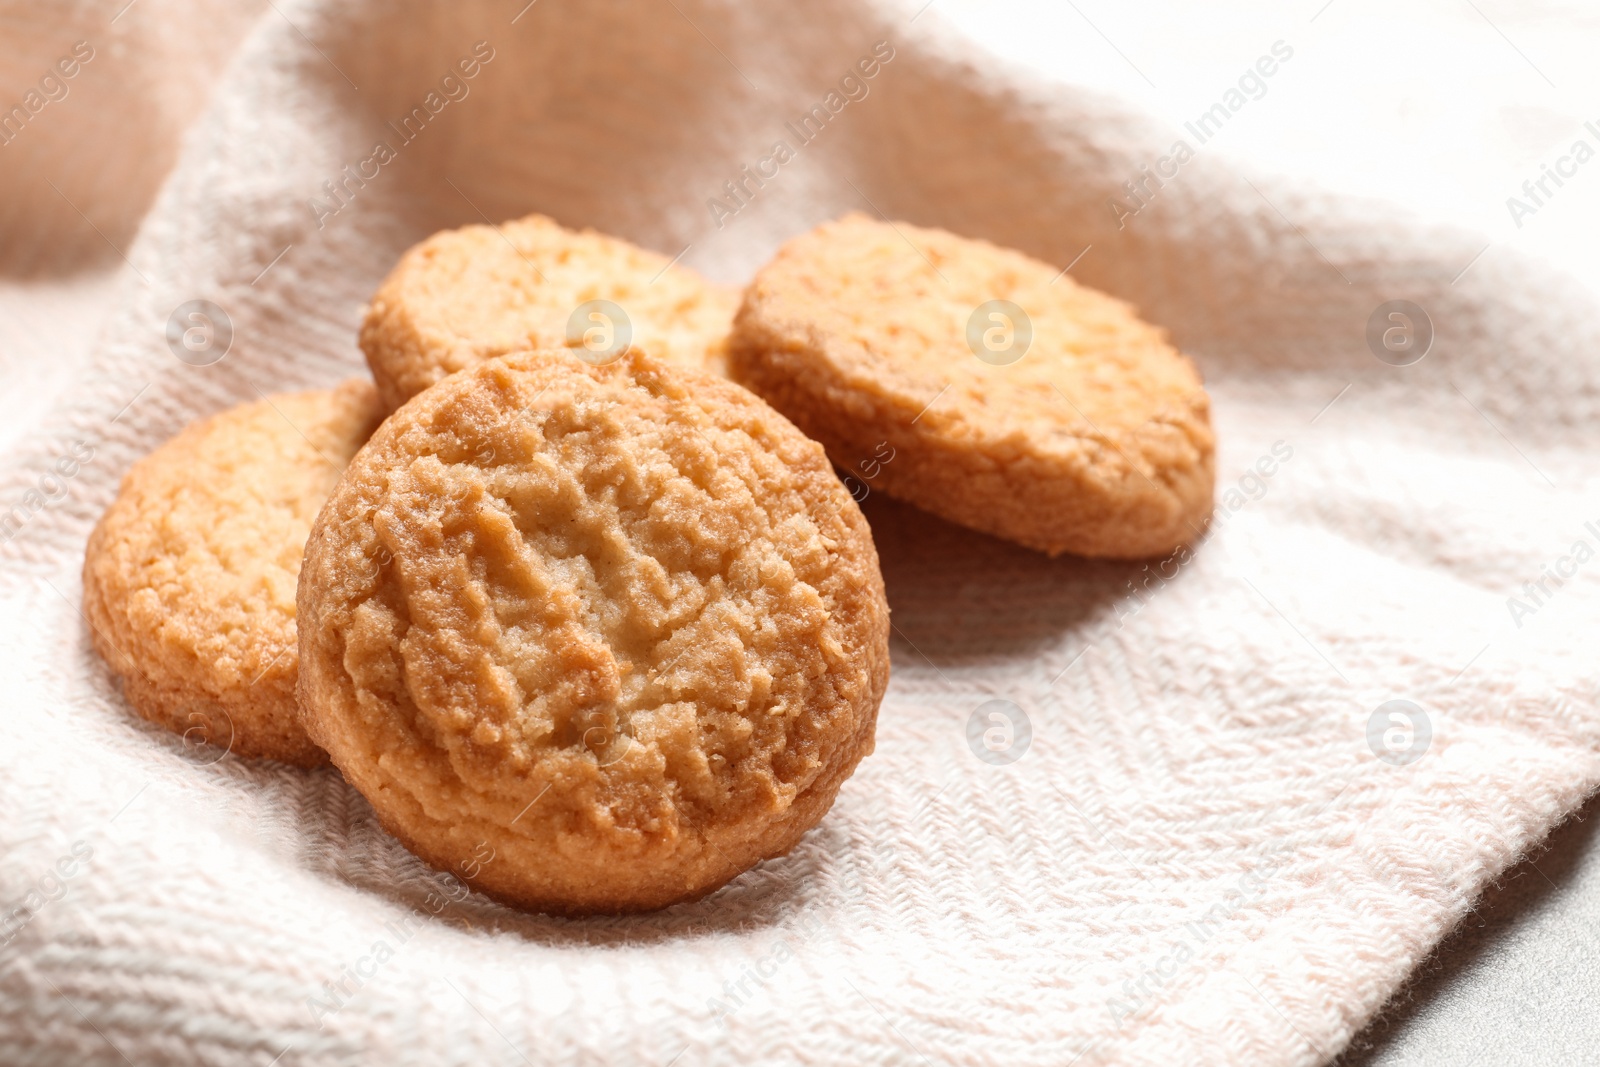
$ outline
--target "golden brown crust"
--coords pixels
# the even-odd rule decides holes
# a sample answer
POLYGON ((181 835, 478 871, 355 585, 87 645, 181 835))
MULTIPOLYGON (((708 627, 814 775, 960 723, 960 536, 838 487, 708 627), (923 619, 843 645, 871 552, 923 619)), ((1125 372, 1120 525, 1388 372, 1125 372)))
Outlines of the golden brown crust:
POLYGON ((652 909, 708 893, 761 859, 783 853, 824 814, 860 758, 871 750, 877 709, 888 680, 887 607, 871 533, 819 447, 752 394, 719 377, 683 372, 635 352, 596 369, 561 350, 491 359, 420 394, 390 417, 352 464, 315 524, 300 580, 302 709, 308 730, 393 832, 427 861, 516 906, 568 913, 652 909))
POLYGON ((351 457, 374 429, 380 416, 372 383, 353 379, 334 389, 277 396, 227 410, 189 427, 128 470, 117 497, 89 536, 84 565, 84 608, 95 648, 122 680, 124 696, 140 715, 196 742, 215 744, 241 755, 314 766, 327 758, 305 734, 295 707, 297 656, 295 593, 303 548, 312 522, 351 457))
MULTIPOLYGON (((903 223, 885 224, 854 213, 793 240, 754 279, 736 319, 729 354, 730 375, 762 396, 825 446, 834 462, 869 485, 954 521, 1047 552, 1136 559, 1164 553, 1199 535, 1211 510, 1214 444, 1207 397, 1193 364, 1125 303, 1076 283, 1049 265, 1005 248, 903 223), (992 299, 1021 306, 1032 326, 1032 341, 1017 361, 998 366, 979 358, 968 338, 975 311, 992 299)), ((978 314, 978 334, 992 320, 978 314)))
POLYGON ((388 411, 444 377, 491 357, 517 351, 578 345, 583 334, 569 337, 569 321, 576 309, 590 301, 605 299, 621 307, 630 324, 632 344, 668 362, 691 369, 723 373, 726 340, 739 296, 661 255, 592 230, 572 231, 537 213, 496 227, 473 225, 436 234, 406 252, 369 304, 359 339, 388 411))

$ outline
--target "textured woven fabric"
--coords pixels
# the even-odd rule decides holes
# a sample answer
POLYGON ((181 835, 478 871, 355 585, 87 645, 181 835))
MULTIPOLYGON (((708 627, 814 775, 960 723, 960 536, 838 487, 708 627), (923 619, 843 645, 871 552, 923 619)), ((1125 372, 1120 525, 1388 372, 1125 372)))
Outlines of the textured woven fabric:
POLYGON ((693 1063, 1317 1064, 1336 1053, 1492 878, 1600 782, 1593 644, 1600 526, 1593 430, 1600 407, 1600 313, 1577 286, 1512 254, 1471 262, 1483 240, 1229 167, 1202 146, 1141 203, 1123 185, 1171 166, 1173 132, 1102 98, 1009 75, 908 7, 832 1, 783 9, 710 0, 415 4, 281 2, 262 11, 178 149, 177 132, 245 23, 151 0, 139 23, 108 5, 68 6, 6 41, 5 107, 82 39, 105 44, 70 83, 86 96, 102 60, 130 72, 93 100, 49 102, 5 148, 5 302, 21 322, 101 296, 115 309, 81 363, 5 368, 6 441, 0 631, 9 680, 0 784, 0 1061, 8 1064, 693 1063), (243 763, 137 722, 88 646, 77 578, 85 536, 130 463, 195 417, 276 389, 328 384, 362 367, 354 339, 362 303, 403 248, 437 228, 537 211, 626 236, 728 282, 743 281, 785 237, 854 208, 1019 246, 1137 304, 1198 359, 1216 403, 1219 513, 1205 541, 1165 566, 1048 560, 867 495, 894 616, 894 672, 876 749, 802 844, 699 903, 640 918, 569 921, 515 913, 468 894, 406 853, 337 774, 243 763), (1396 299, 1422 306, 1436 334, 1422 361, 1398 367, 1374 357, 1368 320, 1396 299), (194 299, 220 306, 230 327, 186 348, 168 321, 194 299), (127 252, 114 277, 82 265, 99 241, 127 252), (168 175, 147 215, 139 186, 147 166, 168 175))

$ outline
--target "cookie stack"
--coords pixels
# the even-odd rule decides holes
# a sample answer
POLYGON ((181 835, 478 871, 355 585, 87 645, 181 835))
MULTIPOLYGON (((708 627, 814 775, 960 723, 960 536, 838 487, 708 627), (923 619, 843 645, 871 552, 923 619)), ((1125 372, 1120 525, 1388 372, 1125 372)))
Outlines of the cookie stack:
POLYGON ((889 680, 888 609, 872 535, 849 487, 864 482, 946 518, 1048 552, 1137 559, 1171 550, 1197 534, 1210 510, 1213 448, 1206 395, 1191 363, 1127 306, 1019 253, 937 231, 849 216, 791 241, 740 297, 627 242, 538 218, 440 233, 408 251, 372 300, 360 336, 375 381, 260 400, 197 423, 134 466, 88 542, 83 583, 92 640, 143 717, 237 754, 312 766, 329 758, 411 851, 509 905, 568 914, 654 909, 708 893, 762 859, 782 854, 819 821, 872 742, 877 710, 889 680))

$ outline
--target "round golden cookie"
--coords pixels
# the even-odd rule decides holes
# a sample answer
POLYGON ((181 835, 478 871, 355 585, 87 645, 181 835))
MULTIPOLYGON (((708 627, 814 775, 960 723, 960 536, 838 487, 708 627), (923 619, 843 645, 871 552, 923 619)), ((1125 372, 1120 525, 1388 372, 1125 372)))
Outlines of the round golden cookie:
POLYGON ((1075 282, 1050 265, 989 243, 903 223, 887 224, 854 213, 792 240, 758 274, 745 295, 730 342, 729 371, 825 446, 834 462, 861 482, 959 523, 1048 553, 1137 559, 1162 554, 1197 536, 1212 505, 1214 443, 1207 396, 1193 364, 1127 304, 1075 282))
POLYGON ((121 679, 125 697, 140 715, 198 742, 207 742, 238 754, 309 765, 326 761, 301 726, 296 707, 297 650, 295 593, 302 553, 312 523, 348 462, 380 421, 376 392, 369 381, 352 379, 333 389, 280 395, 230 409, 190 426, 132 467, 88 540, 83 571, 84 607, 94 647, 121 679))
POLYGON ((508 352, 566 346, 582 350, 598 363, 630 346, 640 347, 659 358, 690 369, 723 373, 726 340, 738 302, 738 292, 712 283, 666 257, 593 230, 572 231, 537 213, 496 227, 474 225, 435 234, 407 251, 369 303, 359 339, 388 411, 449 374, 508 352))
POLYGON ((708 893, 761 859, 784 853, 821 818, 860 759, 872 750, 876 712, 888 681, 888 609, 871 532, 818 445, 745 389, 712 375, 683 372, 635 351, 595 368, 563 351, 497 357, 442 381, 394 413, 352 464, 313 528, 300 581, 302 711, 308 731, 398 838, 424 859, 511 905, 562 913, 653 909, 708 893))

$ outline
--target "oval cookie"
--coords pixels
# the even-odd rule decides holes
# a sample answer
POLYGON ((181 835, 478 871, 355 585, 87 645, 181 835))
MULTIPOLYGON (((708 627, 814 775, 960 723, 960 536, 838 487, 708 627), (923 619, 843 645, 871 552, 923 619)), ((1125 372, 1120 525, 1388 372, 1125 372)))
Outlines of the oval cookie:
POLYGON ((1207 396, 1193 364, 1127 304, 1079 284, 1050 265, 993 244, 902 223, 886 224, 855 213, 788 242, 748 288, 730 342, 730 372, 825 445, 833 461, 855 479, 958 523, 1047 552, 1135 559, 1164 553, 1198 536, 1211 509, 1214 443, 1207 396))
POLYGON ((306 735, 296 711, 297 646, 295 593, 304 545, 313 521, 350 459, 374 429, 380 416, 374 387, 365 380, 349 380, 335 389, 281 395, 233 408, 192 425, 133 466, 88 540, 83 573, 84 607, 94 646, 122 681, 124 696, 140 715, 198 742, 214 744, 237 754, 311 765, 326 759, 306 735))
POLYGON ((563 913, 651 909, 706 894, 763 858, 781 854, 822 817, 858 761, 872 749, 875 715, 889 677, 887 605, 871 533, 819 447, 747 390, 712 375, 683 373, 636 352, 596 369, 565 353, 535 352, 493 359, 443 381, 393 414, 348 469, 311 532, 300 582, 302 710, 308 730, 393 833, 424 859, 512 905, 563 913))
POLYGON ((494 356, 527 349, 573 347, 600 363, 631 345, 685 368, 722 373, 725 344, 739 296, 661 255, 592 230, 572 231, 537 213, 496 227, 473 225, 436 234, 406 252, 369 304, 359 340, 389 411, 443 377, 494 356))

